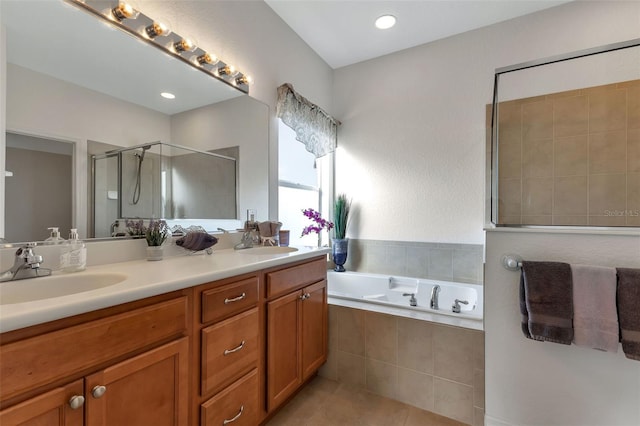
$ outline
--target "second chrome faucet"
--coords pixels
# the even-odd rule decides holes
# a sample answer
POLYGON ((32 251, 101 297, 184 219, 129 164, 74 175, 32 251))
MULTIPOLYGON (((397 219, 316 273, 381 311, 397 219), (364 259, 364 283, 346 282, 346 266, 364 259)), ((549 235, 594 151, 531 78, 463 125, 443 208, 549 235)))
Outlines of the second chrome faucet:
POLYGON ((438 300, 440 291, 441 290, 440 285, 436 285, 432 288, 431 292, 430 303, 430 308, 436 310, 440 309, 439 308, 439 304, 438 300))

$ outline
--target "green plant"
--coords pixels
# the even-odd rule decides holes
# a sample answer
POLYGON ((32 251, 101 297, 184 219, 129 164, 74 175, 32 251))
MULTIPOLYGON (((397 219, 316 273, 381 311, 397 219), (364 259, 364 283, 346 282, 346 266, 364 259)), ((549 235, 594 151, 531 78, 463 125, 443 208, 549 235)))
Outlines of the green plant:
POLYGON ((148 226, 145 230, 145 237, 149 246, 161 246, 171 233, 167 224, 164 220, 151 220, 148 226))
POLYGON ((348 218, 350 210, 351 205, 351 201, 347 199, 346 194, 339 194, 335 200, 334 209, 334 219, 335 239, 344 239, 346 236, 346 231, 348 223, 348 218))

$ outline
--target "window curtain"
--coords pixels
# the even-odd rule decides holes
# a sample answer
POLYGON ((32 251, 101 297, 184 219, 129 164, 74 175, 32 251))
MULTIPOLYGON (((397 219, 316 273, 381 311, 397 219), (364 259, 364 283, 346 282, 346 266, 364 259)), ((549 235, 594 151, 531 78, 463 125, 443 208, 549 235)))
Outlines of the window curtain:
POLYGON ((335 151, 337 139, 337 127, 340 123, 319 107, 308 100, 296 92, 291 84, 285 83, 278 88, 277 115, 286 125, 295 131, 297 140, 305 145, 306 150, 314 154, 315 158, 319 158, 325 155, 335 151))

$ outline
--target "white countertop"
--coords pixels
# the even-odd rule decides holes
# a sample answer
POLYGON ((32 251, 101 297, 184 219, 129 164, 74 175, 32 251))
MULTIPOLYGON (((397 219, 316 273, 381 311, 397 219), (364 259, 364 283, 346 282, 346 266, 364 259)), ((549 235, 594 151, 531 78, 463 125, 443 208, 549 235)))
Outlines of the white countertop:
MULTIPOLYGON (((126 280, 110 286, 65 296, 14 304, 0 305, 0 333, 125 303, 209 282, 306 259, 329 253, 329 248, 300 247, 294 252, 271 254, 249 254, 231 249, 217 250, 210 256, 203 253, 165 258, 161 261, 150 262, 145 260, 140 260, 87 267, 86 271, 71 273, 75 276, 84 274, 115 273, 126 275, 126 280)), ((45 285, 48 277, 0 283, 0 304, 2 297, 2 291, 5 286, 37 281, 45 285)), ((54 271, 53 276, 63 276, 68 274, 54 271)))

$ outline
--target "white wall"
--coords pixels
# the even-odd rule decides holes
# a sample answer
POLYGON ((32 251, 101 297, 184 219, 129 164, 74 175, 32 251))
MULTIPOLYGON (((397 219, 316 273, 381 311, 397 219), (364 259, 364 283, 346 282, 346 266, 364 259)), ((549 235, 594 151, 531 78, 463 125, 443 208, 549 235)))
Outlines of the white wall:
MULTIPOLYGON (((0 25, 0 153, 4 153, 6 145, 6 134, 5 130, 6 126, 6 98, 5 96, 6 90, 6 31, 4 25, 0 25)), ((4 154, 0 156, 0 200, 5 200, 5 156, 4 154)), ((4 209, 0 208, 0 241, 5 237, 5 216, 4 209)), ((4 205, 4 201, 0 204, 4 205)))
POLYGON ((480 243, 484 241, 483 229, 485 130, 485 105, 491 103, 494 72, 497 68, 548 56, 640 37, 640 2, 591 1, 576 2, 336 70, 334 81, 334 114, 344 123, 339 129, 339 151, 337 163, 337 190, 351 193, 360 216, 350 231, 350 237, 393 240, 480 243))

